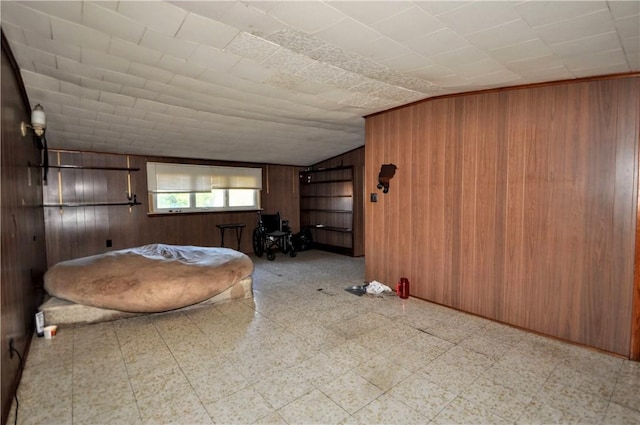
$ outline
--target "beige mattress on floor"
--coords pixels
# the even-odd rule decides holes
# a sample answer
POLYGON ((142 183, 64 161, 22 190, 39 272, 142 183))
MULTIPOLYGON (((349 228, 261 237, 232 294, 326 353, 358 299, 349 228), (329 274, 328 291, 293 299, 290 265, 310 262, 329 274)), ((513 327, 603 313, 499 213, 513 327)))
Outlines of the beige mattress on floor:
MULTIPOLYGON (((66 326, 80 324, 87 324, 120 319, 134 317, 146 314, 163 314, 161 313, 136 313, 105 309, 78 304, 55 297, 50 297, 39 307, 39 311, 44 312, 45 326, 53 325, 66 326)), ((201 307, 206 305, 217 304, 242 299, 252 298, 253 294, 252 289, 253 280, 251 275, 240 280, 236 284, 224 291, 208 299, 193 305, 174 310, 172 311, 178 311, 201 307)))

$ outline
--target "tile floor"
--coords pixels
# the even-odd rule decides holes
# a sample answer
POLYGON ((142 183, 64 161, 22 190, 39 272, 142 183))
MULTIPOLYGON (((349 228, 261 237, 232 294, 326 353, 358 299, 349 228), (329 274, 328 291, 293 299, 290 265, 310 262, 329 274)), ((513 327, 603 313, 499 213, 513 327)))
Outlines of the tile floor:
POLYGON ((54 340, 34 338, 18 394, 20 424, 389 424, 640 424, 640 364, 560 342, 415 299, 403 300, 393 296, 359 297, 342 289, 363 282, 365 260, 308 250, 293 258, 279 254, 275 262, 255 258, 254 299, 177 313, 157 315, 60 330, 54 340))

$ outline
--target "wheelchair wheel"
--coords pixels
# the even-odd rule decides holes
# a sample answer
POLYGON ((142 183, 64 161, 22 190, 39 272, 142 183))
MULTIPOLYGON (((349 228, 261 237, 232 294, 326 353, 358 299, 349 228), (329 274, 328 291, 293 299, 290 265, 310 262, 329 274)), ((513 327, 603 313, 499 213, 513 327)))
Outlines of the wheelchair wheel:
POLYGON ((269 261, 273 261, 274 260, 276 256, 275 255, 272 251, 270 251, 267 253, 267 257, 269 261))
POLYGON ((289 253, 290 257, 292 257, 292 258, 297 256, 297 251, 296 249, 292 247, 289 253))
POLYGON ((262 233, 260 229, 256 228, 253 233, 253 247, 255 255, 261 258, 264 252, 264 243, 262 235, 262 233))

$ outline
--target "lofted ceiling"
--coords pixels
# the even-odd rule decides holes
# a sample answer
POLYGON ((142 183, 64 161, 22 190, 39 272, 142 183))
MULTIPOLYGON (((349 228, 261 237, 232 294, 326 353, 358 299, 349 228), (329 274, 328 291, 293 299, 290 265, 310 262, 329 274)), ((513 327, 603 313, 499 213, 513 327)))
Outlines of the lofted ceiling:
POLYGON ((42 104, 47 114, 47 141, 50 147, 107 152, 304 165, 309 165, 364 145, 364 116, 432 96, 532 83, 640 71, 640 1, 174 1, 0 1, 1 26, 18 63, 31 105, 42 104))

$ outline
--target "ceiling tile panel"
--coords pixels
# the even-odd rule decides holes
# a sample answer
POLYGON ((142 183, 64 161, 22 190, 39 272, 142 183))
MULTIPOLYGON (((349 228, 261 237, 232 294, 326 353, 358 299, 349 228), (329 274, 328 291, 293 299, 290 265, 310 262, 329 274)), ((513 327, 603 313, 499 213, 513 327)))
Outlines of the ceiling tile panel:
POLYGON ((540 38, 549 43, 559 43, 610 32, 615 29, 613 20, 608 10, 601 10, 603 11, 593 13, 575 18, 568 21, 538 27, 536 30, 540 38))
POLYGON ((205 92, 208 88, 210 84, 194 79, 190 78, 180 75, 175 75, 169 83, 169 85, 175 86, 183 89, 188 90, 199 93, 205 92))
POLYGON ((319 1, 305 1, 301 2, 280 2, 269 10, 268 14, 285 23, 301 31, 311 34, 336 23, 345 18, 345 15, 327 4, 319 1))
POLYGON ((401 42, 438 31, 444 28, 444 24, 421 9, 417 7, 412 7, 372 25, 372 28, 392 39, 401 42))
POLYGON ((455 0, 449 1, 450 0, 442 1, 426 1, 418 0, 413 2, 419 7, 426 11, 433 16, 438 16, 445 13, 450 12, 454 10, 462 7, 473 2, 470 1, 459 1, 455 0))
POLYGON ((85 119, 96 120, 97 115, 97 111, 88 110, 82 107, 77 107, 64 105, 63 107, 63 111, 65 115, 75 116, 80 119, 85 119))
POLYGON ((467 40, 453 31, 445 28, 439 31, 425 35, 403 42, 403 44, 418 53, 426 57, 428 57, 448 52, 469 46, 470 44, 467 40))
POLYGON ((60 80, 56 78, 51 77, 30 71, 24 70, 20 72, 25 85, 51 91, 60 91, 60 80))
POLYGON ((440 78, 448 76, 453 74, 453 71, 447 68, 443 67, 439 65, 428 65, 428 66, 410 71, 407 73, 421 79, 432 81, 436 78, 440 78))
POLYGON ((499 61, 504 62, 510 62, 530 58, 549 55, 553 52, 547 44, 540 39, 533 39, 527 41, 495 49, 489 50, 489 55, 499 61))
POLYGON ((315 32, 314 37, 341 48, 349 50, 361 46, 370 45, 372 41, 380 37, 379 33, 359 22, 351 18, 346 18, 316 33, 315 32))
POLYGON ((625 73, 629 72, 629 68, 627 64, 614 64, 606 66, 592 68, 588 68, 572 71, 572 74, 577 78, 583 78, 596 76, 601 75, 616 74, 621 73, 625 73))
POLYGON ((222 49, 239 33, 238 29, 228 25, 197 15, 189 13, 185 19, 177 34, 178 38, 186 40, 207 46, 222 49))
POLYGON ((639 39, 635 37, 630 37, 628 38, 622 39, 622 45, 624 50, 627 55, 640 52, 640 39, 639 39))
POLYGON ((147 112, 151 112, 162 113, 166 112, 167 106, 163 104, 157 102, 141 99, 137 99, 133 108, 136 109, 143 110, 147 112))
POLYGON ((60 81, 60 89, 61 93, 63 93, 74 96, 78 98, 87 98, 98 101, 100 96, 100 91, 82 87, 78 84, 74 84, 66 81, 60 81))
MULTIPOLYGON (((115 110, 115 106, 112 104, 94 100, 83 98, 80 101, 80 107, 86 110, 93 111, 97 114, 97 112, 113 113, 115 110)), ((98 116, 94 115, 94 119, 98 116)))
POLYGON ((325 83, 331 80, 338 79, 347 71, 326 63, 318 61, 314 61, 311 65, 298 70, 296 74, 306 79, 313 81, 325 83))
MULTIPOLYGON (((498 72, 507 71, 504 65, 494 59, 485 59, 478 62, 475 62, 471 64, 464 69, 459 69, 457 73, 461 76, 469 79, 481 77, 481 76, 491 74, 498 72)), ((446 67, 441 69, 445 72, 449 70, 446 67)))
POLYGON ((622 38, 629 38, 634 37, 640 40, 640 15, 639 15, 629 17, 615 20, 615 25, 619 33, 622 38))
POLYGON ((123 125, 127 123, 128 118, 124 116, 114 115, 116 114, 110 114, 99 112, 97 115, 97 121, 111 125, 123 125))
POLYGON ((123 73, 127 72, 131 64, 129 60, 125 59, 105 53, 96 51, 88 48, 82 48, 81 62, 95 67, 123 73))
POLYGON ((460 34, 464 35, 488 29, 496 26, 505 24, 519 18, 518 14, 513 8, 511 2, 489 1, 485 2, 473 2, 448 12, 438 15, 438 20, 445 23, 448 27, 460 34))
POLYGON ((147 29, 140 42, 140 45, 150 49, 165 53, 184 60, 191 56, 198 44, 192 42, 167 36, 163 34, 150 29, 147 29))
MULTIPOLYGON (((595 53, 584 54, 573 56, 563 58, 563 62, 568 69, 573 72, 580 70, 601 68, 603 63, 608 65, 606 66, 623 65, 627 65, 625 57, 621 49, 595 53)), ((625 72, 629 72, 628 68, 625 72)))
POLYGON ((127 86, 123 86, 120 92, 121 94, 129 96, 135 98, 139 98, 151 100, 156 100, 159 96, 157 92, 139 88, 127 86))
POLYGON ((479 61, 491 58, 488 54, 483 51, 472 46, 468 46, 463 48, 444 53, 429 58, 434 63, 451 69, 455 71, 458 68, 462 68, 479 61))
POLYGON ((284 48, 280 48, 263 62, 261 63, 265 66, 293 74, 302 69, 316 62, 312 59, 304 55, 299 54, 284 48))
POLYGON ((64 72, 82 77, 87 77, 99 80, 103 79, 103 70, 100 68, 92 65, 79 62, 73 61, 69 59, 58 57, 57 60, 58 69, 64 72))
POLYGON ((624 17, 640 15, 640 2, 636 1, 608 1, 607 4, 612 13, 612 15, 615 19, 619 19, 624 17))
POLYGON ((273 161, 282 164, 308 165, 364 144, 363 116, 430 96, 640 69, 640 2, 571 2, 415 1, 339 2, 329 1, 121 2, 19 3, 2 0, 2 25, 23 75, 30 102, 42 102, 50 117, 49 144, 58 148, 109 149, 113 152, 176 156, 189 155, 215 159, 273 161))
POLYGON ((215 20, 220 20, 221 16, 234 5, 235 1, 205 1, 197 0, 193 1, 181 0, 168 2, 181 9, 215 20))
POLYGON ((538 38, 536 34, 528 24, 521 19, 515 19, 515 20, 493 27, 480 31, 469 34, 466 37, 469 43, 479 48, 488 49, 494 49, 538 38))
MULTIPOLYGON (((264 38, 278 45, 298 53, 307 54, 319 48, 327 47, 328 45, 323 41, 310 37, 304 32, 293 29, 283 29, 264 38)), ((315 57, 311 56, 313 59, 319 59, 315 57)))
POLYGON ((204 72, 205 68, 196 64, 179 59, 173 57, 168 55, 164 55, 158 62, 157 66, 163 69, 172 73, 192 78, 196 78, 204 72))
MULTIPOLYGON (((9 41, 25 45, 29 44, 25 36, 24 31, 22 27, 5 22, 2 22, 2 29, 6 36, 9 41)), ((38 34, 38 38, 41 38, 42 36, 38 34)))
POLYGON ((29 30, 25 30, 24 33, 28 45, 32 47, 51 54, 64 57, 80 63, 82 47, 75 45, 71 45, 57 40, 53 40, 50 38, 45 38, 38 33, 29 30))
POLYGON ((233 2, 232 6, 223 13, 221 17, 222 20, 237 29, 257 36, 265 37, 288 27, 288 26, 262 10, 252 5, 246 4, 246 2, 233 2))
POLYGON ((553 54, 550 55, 527 59, 524 60, 511 62, 507 64, 507 68, 517 73, 528 72, 536 72, 542 70, 564 66, 562 59, 558 55, 553 54))
POLYGON ((187 14, 185 10, 170 3, 164 2, 156 2, 152 3, 141 1, 120 1, 118 4, 118 12, 163 34, 173 37, 181 26, 187 14))
POLYGON ((100 91, 105 91, 117 93, 121 92, 122 86, 117 84, 93 79, 84 77, 80 77, 80 84, 81 86, 100 91))
POLYGON ((106 81, 126 86, 138 88, 143 88, 146 80, 142 78, 126 73, 122 73, 109 70, 103 70, 103 79, 106 81))
POLYGON ((269 69, 258 64, 248 59, 243 59, 233 67, 231 71, 236 77, 256 82, 263 82, 269 79, 276 71, 269 69))
POLYGON ((530 83, 545 82, 545 81, 562 80, 571 79, 575 77, 567 70, 565 66, 556 66, 558 67, 549 68, 536 71, 526 72, 520 72, 519 74, 523 76, 524 79, 530 83))
POLYGON ((550 1, 540 2, 531 1, 527 2, 521 2, 512 6, 524 20, 533 28, 572 20, 577 17, 595 12, 608 10, 607 2, 603 1, 550 1))
POLYGON ((144 64, 132 63, 129 70, 129 73, 135 76, 148 80, 159 81, 157 82, 167 83, 173 78, 174 74, 171 72, 155 67, 149 66, 144 64))
POLYGON ((362 8, 362 1, 349 1, 340 0, 326 2, 332 7, 339 10, 343 13, 367 25, 370 25, 383 20, 400 13, 414 6, 411 1, 375 1, 362 8))
POLYGON ((115 105, 127 107, 133 107, 136 99, 130 96, 113 93, 105 92, 101 92, 99 100, 104 103, 110 104, 114 106, 112 111, 102 111, 104 112, 115 113, 115 105))
POLYGON ((64 82, 72 83, 78 85, 80 84, 81 78, 77 75, 68 73, 49 66, 38 63, 35 68, 36 72, 45 75, 55 78, 59 79, 61 82, 61 87, 64 82))
POLYGON ((187 60, 188 63, 192 63, 210 69, 218 69, 224 72, 232 68, 242 57, 227 52, 206 46, 198 45, 191 56, 187 60))
POLYGON ((550 45, 549 48, 555 53, 562 56, 571 56, 586 53, 598 52, 602 51, 613 50, 620 47, 618 35, 616 32, 608 32, 610 33, 601 34, 596 36, 560 43, 550 45))
POLYGON ((261 62, 265 60, 280 48, 278 45, 266 40, 241 31, 226 47, 225 51, 251 60, 257 62, 261 62))
POLYGON ((110 36, 99 31, 78 24, 65 21, 51 16, 51 24, 53 40, 62 42, 81 47, 89 47, 95 50, 106 52, 108 51, 110 40, 110 36))
POLYGON ((151 65, 155 65, 162 56, 162 52, 154 50, 121 40, 113 39, 110 46, 109 53, 112 55, 125 58, 131 61, 151 65))
POLYGON ((431 62, 424 56, 418 53, 412 52, 407 54, 399 56, 389 59, 380 61, 380 63, 398 72, 405 72, 410 74, 412 70, 423 68, 431 64, 431 62))
POLYGON ((6 1, 2 1, 1 6, 1 15, 2 23, 8 22, 27 30, 30 30, 39 34, 46 38, 51 38, 51 25, 49 15, 28 7, 28 3, 22 3, 6 1))
MULTIPOLYGON (((119 38, 134 43, 139 42, 145 30, 144 25, 131 19, 108 8, 104 7, 102 2, 98 3, 84 2, 83 10, 82 23, 88 27, 95 29, 107 34, 114 34, 114 38, 119 38)), ((74 2, 78 4, 83 4, 80 2, 74 2)))

